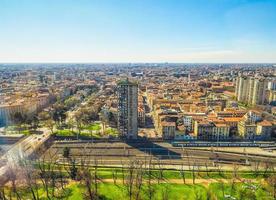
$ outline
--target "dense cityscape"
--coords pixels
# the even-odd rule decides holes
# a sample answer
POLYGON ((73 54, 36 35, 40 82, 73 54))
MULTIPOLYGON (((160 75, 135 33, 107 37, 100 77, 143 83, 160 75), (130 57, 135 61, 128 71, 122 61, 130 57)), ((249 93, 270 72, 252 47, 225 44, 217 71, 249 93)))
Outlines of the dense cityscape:
MULTIPOLYGON (((203 184, 203 180, 218 176, 214 182, 226 190, 223 198, 235 198, 232 189, 230 193, 222 180, 233 181, 228 177, 237 176, 237 183, 262 179, 270 183, 275 195, 275 177, 274 173, 276 161, 275 151, 276 123, 276 69, 274 64, 176 64, 166 63, 100 64, 0 64, 1 87, 0 124, 1 159, 0 178, 2 186, 12 183, 11 198, 6 197, 7 188, 3 187, 0 194, 1 199, 25 198, 40 199, 39 194, 30 195, 38 189, 33 188, 42 181, 48 199, 63 198, 59 191, 54 192, 53 187, 69 187, 70 181, 81 181, 88 199, 106 198, 96 189, 105 181, 115 182, 124 177, 121 184, 125 185, 129 198, 134 199, 135 195, 142 195, 138 199, 145 195, 155 195, 149 191, 141 192, 138 187, 153 187, 155 181, 166 183, 171 179, 173 185, 184 180, 183 184, 203 184), (31 197, 24 196, 16 186, 25 183, 32 191, 25 190, 31 197), (140 184, 133 180, 141 178, 140 184), (143 186, 143 179, 149 186, 143 186)), ((256 185, 247 183, 253 192, 243 191, 245 196, 255 195, 256 185)), ((214 199, 223 194, 213 192, 214 199)), ((194 190, 194 195, 200 195, 194 190)))
POLYGON ((276 7, 276 0, 99 0, 0 0, 0 200, 276 200, 276 7))

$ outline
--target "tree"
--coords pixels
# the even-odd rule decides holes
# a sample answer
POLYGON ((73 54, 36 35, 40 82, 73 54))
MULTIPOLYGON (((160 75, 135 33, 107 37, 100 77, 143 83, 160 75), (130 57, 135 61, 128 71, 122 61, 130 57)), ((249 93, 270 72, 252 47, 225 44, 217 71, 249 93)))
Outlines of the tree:
POLYGON ((84 160, 81 161, 81 165, 79 174, 81 181, 82 184, 85 188, 85 193, 83 194, 85 199, 94 200, 103 198, 99 195, 98 190, 98 185, 101 180, 98 174, 98 161, 96 155, 94 158, 94 168, 91 168, 88 163, 84 160))
POLYGON ((75 106, 76 105, 80 103, 80 99, 76 98, 78 97, 73 96, 69 98, 64 101, 65 107, 68 109, 75 106))
POLYGON ((23 172, 22 172, 26 185, 26 186, 28 189, 28 193, 31 194, 31 199, 36 200, 40 200, 39 192, 38 173, 39 173, 34 167, 31 163, 30 161, 25 159, 26 160, 21 160, 20 165, 23 172))
POLYGON ((38 114, 38 119, 42 121, 43 121, 47 120, 51 118, 51 114, 50 116, 49 112, 43 111, 38 114))
POLYGON ((52 118, 51 114, 48 112, 42 111, 44 112, 39 113, 38 118, 39 119, 42 121, 43 121, 44 125, 50 130, 52 134, 54 133, 54 129, 55 123, 52 118))
POLYGON ((79 134, 80 135, 83 128, 83 115, 81 111, 79 111, 75 113, 75 119, 77 130, 78 130, 77 139, 79 138, 79 134))
POLYGON ((33 117, 27 119, 26 122, 29 126, 29 127, 35 131, 38 127, 39 125, 39 120, 37 116, 33 116, 33 117))
POLYGON ((152 156, 150 156, 149 159, 148 163, 147 176, 147 190, 146 188, 147 195, 149 199, 150 200, 152 200, 154 198, 155 190, 153 182, 153 178, 154 178, 152 170, 152 156))
POLYGON ((143 164, 141 161, 137 160, 130 160, 128 164, 128 165, 125 178, 124 185, 126 189, 129 200, 135 199, 137 200, 139 199, 143 181, 143 164))
POLYGON ((71 179, 76 180, 78 173, 78 169, 76 164, 76 160, 73 158, 74 159, 70 159, 70 160, 69 175, 71 179))
POLYGON ((184 165, 182 161, 181 163, 181 168, 180 172, 183 182, 183 184, 186 184, 186 180, 185 175, 184 165))
POLYGON ((52 134, 54 134, 54 130, 55 124, 53 120, 51 119, 49 119, 44 122, 44 123, 46 127, 50 130, 52 134))
POLYGON ((14 165, 13 167, 9 165, 8 164, 7 176, 9 180, 11 183, 11 191, 14 195, 15 194, 17 200, 21 200, 21 197, 17 189, 17 174, 16 172, 17 170, 14 165))
POLYGON ((70 118, 67 123, 68 128, 71 130, 71 133, 75 132, 74 131, 74 127, 75 123, 73 119, 70 118))
POLYGON ((196 176, 195 172, 196 164, 194 160, 192 168, 192 176, 193 184, 195 184, 196 176))
POLYGON ((164 178, 164 170, 160 159, 158 159, 158 179, 157 180, 159 185, 160 181, 162 181, 164 178))
POLYGON ((88 110, 84 108, 81 108, 75 113, 74 118, 75 116, 75 121, 78 132, 77 138, 79 138, 79 134, 80 135, 82 130, 84 126, 88 125, 90 121, 89 118, 88 113, 87 115, 88 111, 88 110))
POLYGON ((25 115, 20 112, 15 112, 13 116, 12 117, 13 122, 15 123, 18 128, 19 134, 21 131, 21 127, 24 122, 26 122, 26 117, 27 119, 26 115, 25 115))
POLYGON ((116 167, 115 169, 112 170, 112 176, 114 185, 117 185, 118 172, 116 167))
POLYGON ((67 158, 68 159, 70 155, 70 148, 68 147, 64 147, 63 152, 63 157, 67 158))
POLYGON ((270 192, 272 197, 274 198, 272 199, 276 199, 276 175, 272 175, 264 180, 266 181, 268 187, 268 191, 270 192))
POLYGON ((54 198, 58 198, 59 196, 56 190, 58 190, 61 184, 63 189, 63 177, 60 176, 64 176, 57 167, 57 151, 51 152, 50 150, 47 155, 47 159, 46 160, 46 155, 43 155, 37 163, 38 169, 37 171, 39 179, 41 180, 43 187, 46 193, 47 198, 50 200, 54 198), (62 180, 62 184, 60 181, 58 180, 62 180))
POLYGON ((55 122, 60 126, 62 122, 64 122, 66 118, 66 107, 62 104, 57 104, 53 106, 55 107, 54 108, 52 117, 55 122))
POLYGON ((32 118, 31 125, 32 128, 35 132, 39 126, 39 120, 37 116, 35 116, 32 118))

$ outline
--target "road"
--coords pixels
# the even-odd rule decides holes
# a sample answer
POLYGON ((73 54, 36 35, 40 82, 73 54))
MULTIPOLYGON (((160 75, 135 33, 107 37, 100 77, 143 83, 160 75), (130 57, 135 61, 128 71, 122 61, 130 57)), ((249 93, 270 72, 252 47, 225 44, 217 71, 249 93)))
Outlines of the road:
POLYGON ((0 183, 6 180, 6 174, 8 170, 11 165, 13 167, 17 165, 20 160, 23 159, 28 158, 33 153, 45 142, 49 139, 50 135, 50 131, 44 128, 37 130, 43 132, 43 134, 37 134, 31 135, 18 142, 3 155, 0 158, 0 183))

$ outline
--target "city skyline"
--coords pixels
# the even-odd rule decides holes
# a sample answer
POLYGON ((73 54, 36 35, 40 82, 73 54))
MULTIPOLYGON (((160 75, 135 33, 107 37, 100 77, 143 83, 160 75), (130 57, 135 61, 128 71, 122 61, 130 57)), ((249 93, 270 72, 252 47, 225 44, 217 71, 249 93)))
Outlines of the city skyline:
POLYGON ((276 20, 276 2, 271 0, 243 1, 215 0, 194 2, 190 1, 160 1, 156 2, 150 1, 52 1, 4 1, 0 2, 0 26, 1 30, 0 37, 0 46, 5 47, 0 49, 0 63, 100 63, 140 62, 201 63, 276 63, 276 28, 274 24, 276 20))

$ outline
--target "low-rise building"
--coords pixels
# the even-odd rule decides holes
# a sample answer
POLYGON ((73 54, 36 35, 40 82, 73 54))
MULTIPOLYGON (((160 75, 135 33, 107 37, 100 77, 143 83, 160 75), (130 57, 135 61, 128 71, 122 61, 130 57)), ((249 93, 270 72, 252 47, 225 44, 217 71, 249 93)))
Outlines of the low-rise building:
POLYGON ((145 111, 143 107, 142 106, 138 106, 138 123, 139 127, 144 127, 145 125, 145 111))
POLYGON ((168 122, 164 121, 161 123, 162 131, 162 137, 165 139, 173 139, 175 136, 176 126, 175 122, 168 122))
POLYGON ((255 139, 256 135, 256 132, 257 126, 254 124, 249 123, 243 120, 239 122, 238 127, 238 132, 241 137, 248 140, 255 139))
POLYGON ((195 129, 195 134, 199 140, 225 140, 229 139, 230 127, 230 126, 224 123, 213 123, 212 121, 204 120, 202 121, 196 121, 194 131, 195 129))
POLYGON ((273 127, 272 123, 266 120, 265 120, 261 122, 258 122, 257 124, 257 128, 256 133, 258 138, 259 137, 261 139, 267 139, 271 138, 272 128, 273 127))

